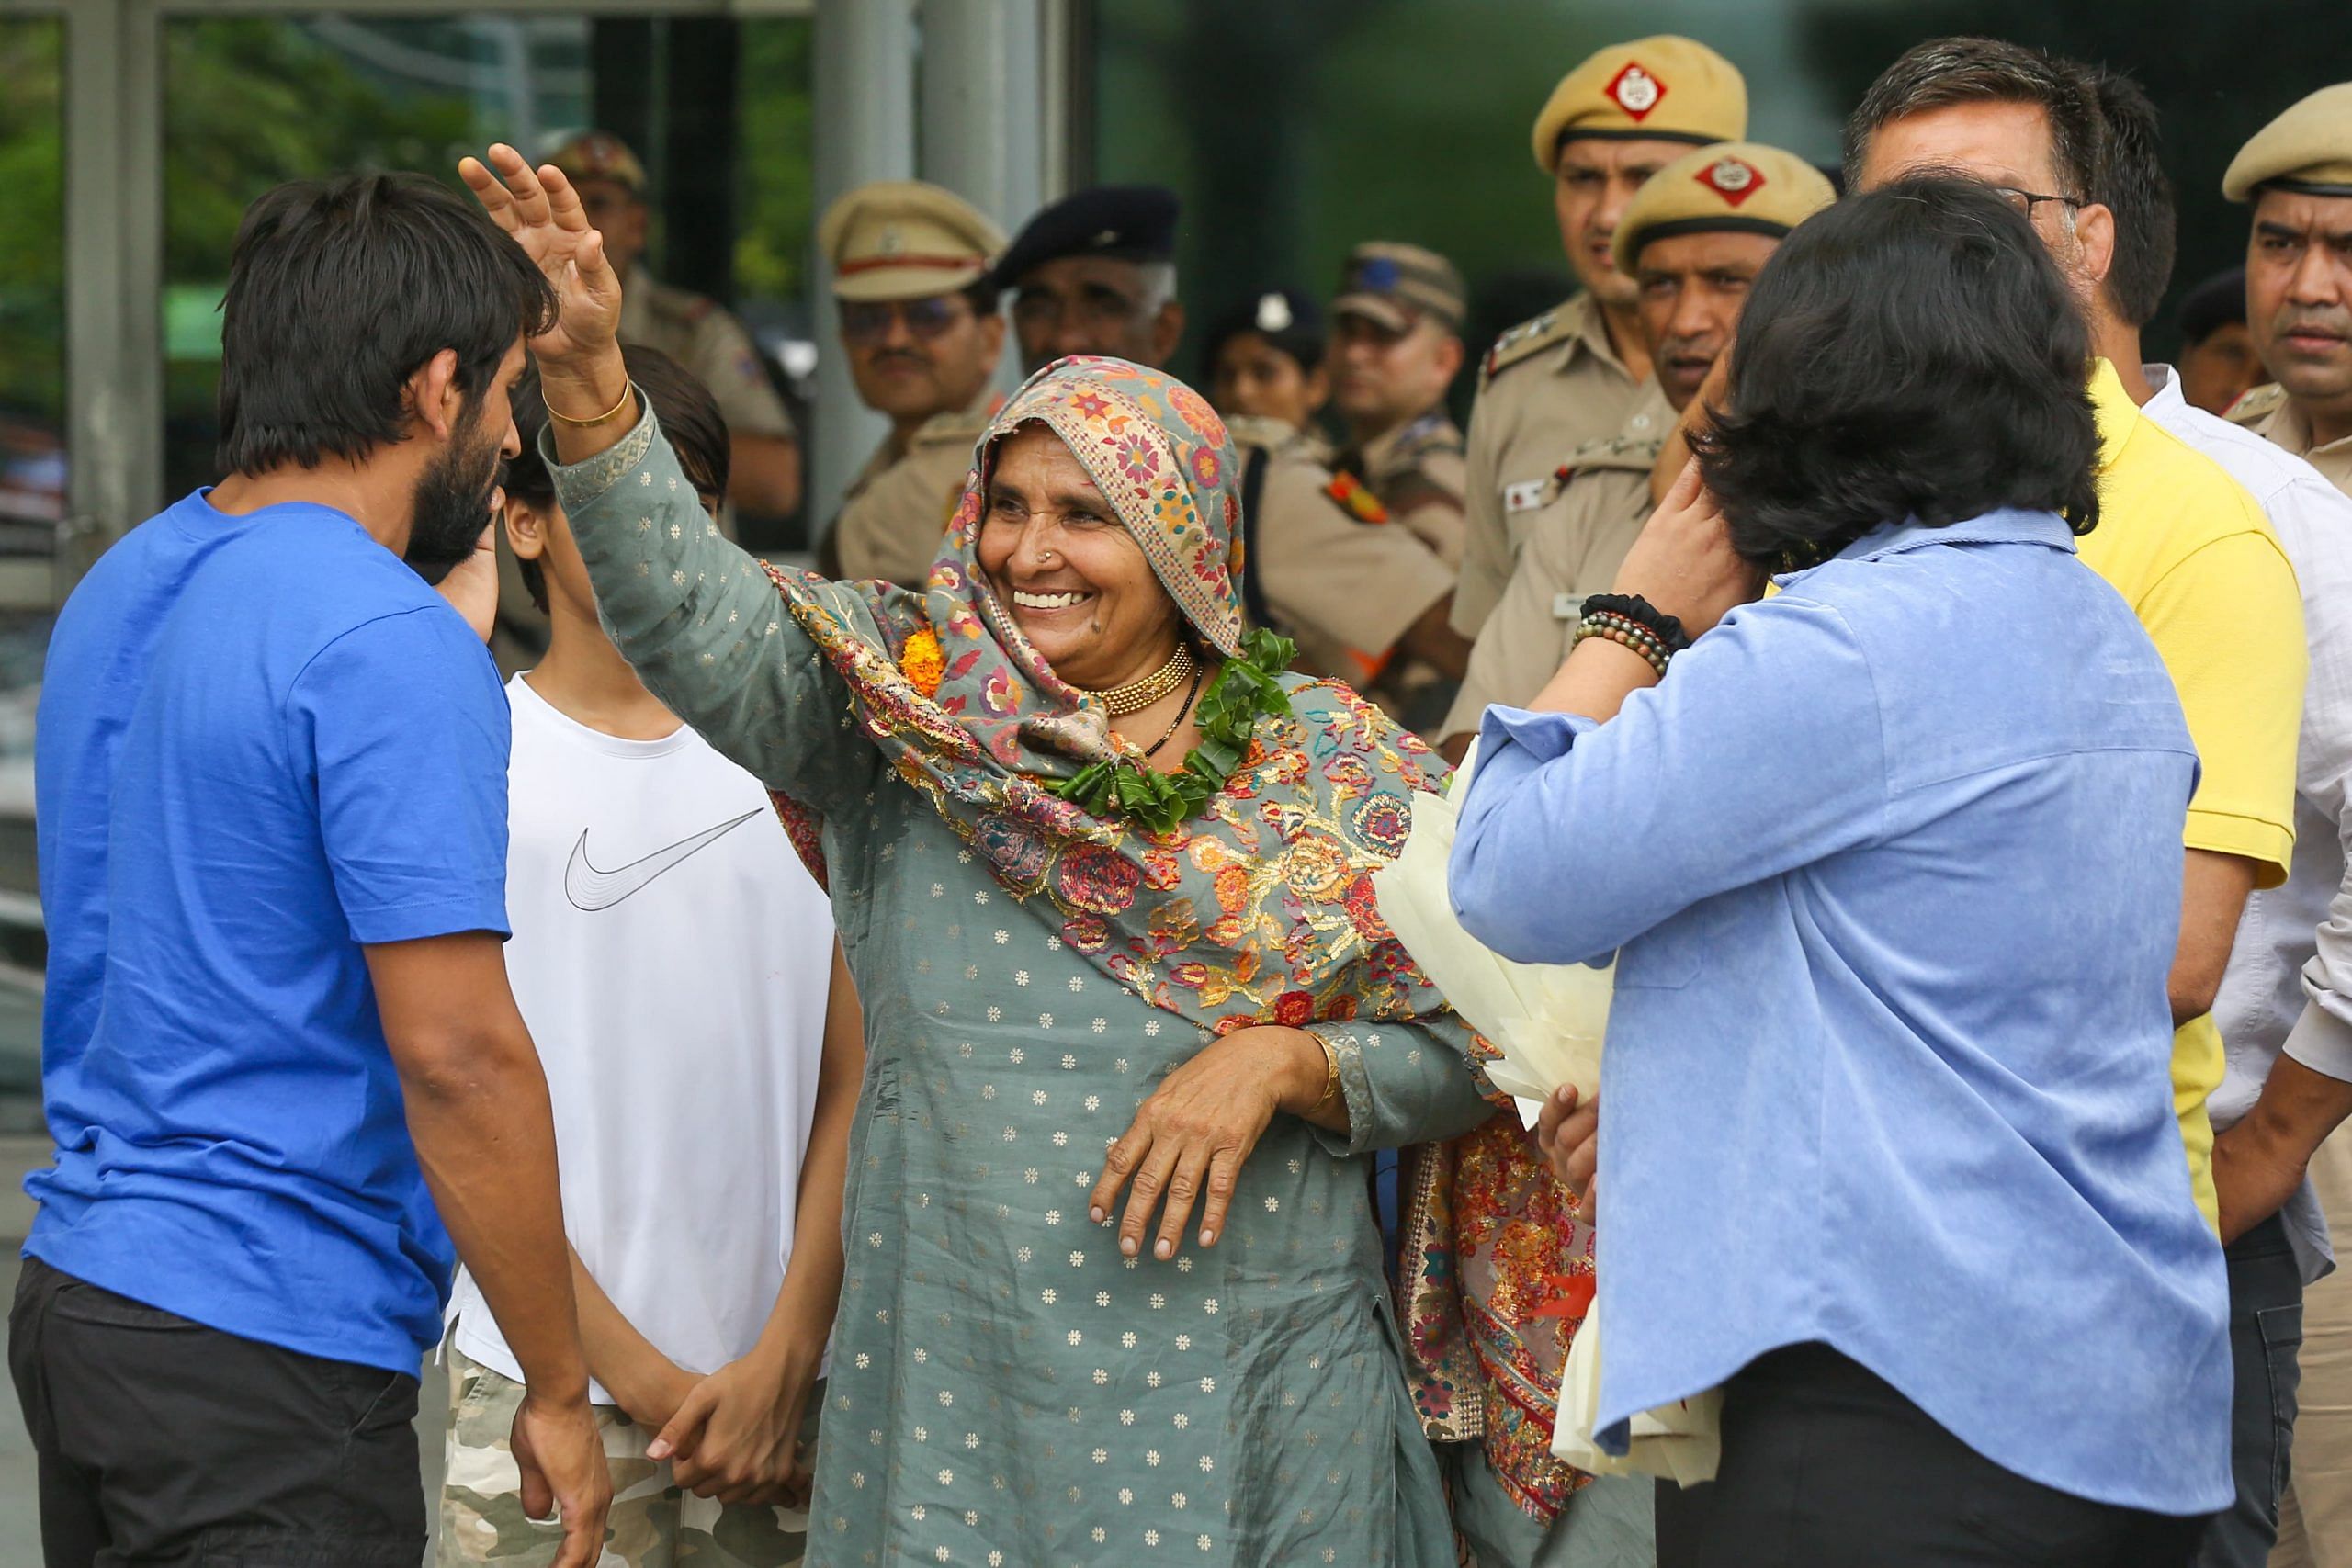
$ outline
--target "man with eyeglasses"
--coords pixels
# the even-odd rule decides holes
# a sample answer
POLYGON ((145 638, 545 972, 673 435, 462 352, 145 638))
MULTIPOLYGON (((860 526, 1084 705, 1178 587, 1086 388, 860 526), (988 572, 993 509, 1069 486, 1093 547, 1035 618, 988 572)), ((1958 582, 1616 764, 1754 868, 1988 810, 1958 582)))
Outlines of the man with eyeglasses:
POLYGON ((2175 1101, 2199 1206, 2221 1230, 2207 1100, 2224 1079, 2223 1042, 2211 1016, 2250 892, 2287 882, 2294 840, 2297 749, 2308 663, 2297 576, 2257 502, 2223 469, 2141 410, 2155 392, 2139 362, 2135 322, 2152 315, 2170 265, 2169 246, 2145 241, 2144 195, 2119 178, 2122 90, 2078 63, 1995 39, 1947 39, 1921 44, 1896 61, 1868 91, 1845 129, 1849 182, 1865 190, 1928 168, 1980 178, 2001 191, 2031 225, 2082 299, 2099 356, 2087 369, 2101 439, 2100 517, 2078 554, 2131 603, 2171 672, 2202 767, 2188 813, 2181 926, 2168 987, 2177 1030, 2173 1060, 2175 1101))
POLYGON ((987 276, 989 258, 1003 246, 1004 235, 989 219, 948 190, 920 181, 886 181, 857 187, 838 199, 819 224, 819 249, 831 263, 842 345, 860 400, 890 420, 891 431, 853 481, 820 552, 828 574, 856 580, 879 579, 918 588, 926 581, 970 466, 973 446, 1001 400, 989 385, 1002 351, 1004 324, 987 276))

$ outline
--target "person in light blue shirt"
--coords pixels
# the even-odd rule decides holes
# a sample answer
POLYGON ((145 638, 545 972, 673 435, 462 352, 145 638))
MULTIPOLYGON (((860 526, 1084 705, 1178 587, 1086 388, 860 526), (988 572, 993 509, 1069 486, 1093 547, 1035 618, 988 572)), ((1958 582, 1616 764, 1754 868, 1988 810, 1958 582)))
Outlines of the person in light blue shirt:
POLYGON ((1548 1105, 1540 1136, 1571 1186, 1591 1176, 1605 1329, 1600 1436, 1621 1446, 1634 1413, 1724 1386, 1722 1467, 1713 1482, 1657 1497, 1660 1568, 1820 1568, 2035 1562, 2133 1568, 2188 1562, 2201 1519, 2230 1499, 2230 1366, 2222 1254, 2195 1206, 2170 1104, 2166 986, 2179 913, 2183 823, 2198 762, 2165 666, 2123 600, 2074 558, 2074 533, 2096 525, 2096 427, 2082 387, 2087 333, 2026 216, 1984 186, 1918 177, 1846 201, 1801 226, 1755 282, 1717 423, 1605 596, 1586 602, 1586 638, 1530 711, 1489 708, 1450 875, 1464 927, 1510 958, 1563 964, 1618 956, 1616 997, 1598 1100, 1548 1105))

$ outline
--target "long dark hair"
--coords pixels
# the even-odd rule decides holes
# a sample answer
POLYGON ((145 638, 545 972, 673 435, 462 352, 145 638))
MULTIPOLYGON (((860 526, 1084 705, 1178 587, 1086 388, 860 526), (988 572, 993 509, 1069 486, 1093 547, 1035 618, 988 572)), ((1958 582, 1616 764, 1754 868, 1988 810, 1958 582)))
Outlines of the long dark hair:
POLYGON ((1939 526, 2006 508, 2059 513, 2081 534, 2096 523, 2098 436, 2086 387, 2090 338, 2067 284, 2024 216, 1985 186, 1953 176, 1910 176, 1835 205, 1799 226, 1758 275, 1743 314, 1729 374, 1728 406, 1693 443, 1708 486, 1724 509, 1735 549, 1757 563, 1799 567, 1825 558, 1876 527, 1907 519, 1939 526))

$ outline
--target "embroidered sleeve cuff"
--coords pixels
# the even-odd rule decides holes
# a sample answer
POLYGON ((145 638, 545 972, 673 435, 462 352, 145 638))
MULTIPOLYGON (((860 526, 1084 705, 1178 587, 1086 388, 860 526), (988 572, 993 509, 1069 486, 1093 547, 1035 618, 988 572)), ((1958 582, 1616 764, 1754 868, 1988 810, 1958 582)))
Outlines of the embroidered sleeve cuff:
MULTIPOLYGON (((1379 1120, 1364 1059, 1363 1042, 1353 1024, 1306 1024, 1306 1031, 1320 1038, 1331 1051, 1337 1066, 1342 1099, 1349 1111, 1349 1127, 1342 1133, 1314 1125, 1315 1137, 1333 1155, 1355 1156, 1377 1145, 1373 1141, 1379 1120)), ((1376 1032, 1369 1038, 1376 1045, 1380 1037, 1376 1032)))
POLYGON ((641 414, 636 425, 615 445, 578 464, 563 466, 556 456, 552 424, 541 432, 538 450, 553 479, 559 501, 568 514, 574 514, 599 498, 646 460, 661 432, 649 399, 631 382, 641 414))

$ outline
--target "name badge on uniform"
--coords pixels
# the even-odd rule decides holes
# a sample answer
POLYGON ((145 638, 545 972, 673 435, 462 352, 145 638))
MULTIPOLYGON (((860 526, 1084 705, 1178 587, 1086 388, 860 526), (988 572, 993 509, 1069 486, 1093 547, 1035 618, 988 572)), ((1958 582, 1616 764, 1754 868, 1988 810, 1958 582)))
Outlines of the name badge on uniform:
POLYGON ((1502 492, 1505 510, 1509 514, 1535 510, 1543 504, 1543 496, 1545 481, 1540 479, 1506 485, 1502 492))
POLYGON ((1582 596, 1566 592, 1555 594, 1552 604, 1552 615, 1557 620, 1565 622, 1578 621, 1582 620, 1584 600, 1582 596))

